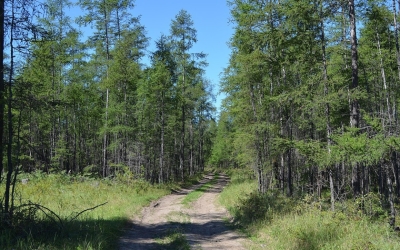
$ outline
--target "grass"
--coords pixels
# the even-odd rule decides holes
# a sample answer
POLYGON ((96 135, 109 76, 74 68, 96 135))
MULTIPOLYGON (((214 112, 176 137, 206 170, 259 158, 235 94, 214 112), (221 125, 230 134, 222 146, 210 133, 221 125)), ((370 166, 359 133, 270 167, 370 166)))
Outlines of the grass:
POLYGON ((177 227, 168 231, 165 236, 161 237, 163 238, 156 239, 156 241, 160 248, 161 249, 170 250, 168 249, 174 250, 178 250, 176 249, 183 250, 189 250, 190 246, 186 240, 181 228, 177 227))
POLYGON ((167 216, 167 220, 172 223, 175 223, 186 224, 190 222, 190 219, 189 215, 183 212, 179 211, 172 211, 174 212, 170 212, 167 216))
POLYGON ((390 229, 387 220, 378 207, 374 208, 375 214, 371 211, 367 213, 360 211, 357 202, 351 201, 337 205, 336 213, 321 208, 329 207, 329 202, 315 201, 310 197, 304 197, 300 199, 290 199, 277 193, 270 193, 263 195, 257 194, 257 188, 255 180, 251 178, 251 173, 244 171, 237 170, 229 173, 231 177, 231 182, 223 191, 219 199, 220 203, 226 207, 234 218, 234 224, 252 239, 252 243, 249 249, 312 249, 399 249, 400 238, 397 232, 390 229))
POLYGON ((216 173, 211 181, 208 182, 202 185, 202 186, 186 195, 182 201, 182 204, 187 207, 188 206, 193 202, 200 198, 204 193, 205 192, 213 186, 217 181, 219 176, 218 173, 216 173))
MULTIPOLYGON (((24 185, 19 180, 16 188, 17 208, 19 204, 36 203, 42 206, 21 207, 17 211, 14 223, 21 226, 14 227, 14 230, 0 227, 0 249, 116 249, 118 240, 131 217, 139 213, 142 207, 147 205, 152 201, 170 193, 171 189, 179 189, 178 185, 151 185, 141 180, 100 180, 62 174, 52 174, 48 175, 36 173, 31 175, 21 175, 21 178, 29 178, 29 182, 24 185), (80 211, 105 203, 107 203, 94 209, 80 214, 77 218, 73 219, 80 211), (55 213, 51 214, 47 208, 55 213)), ((2 193, 4 187, 0 187, 2 193)))

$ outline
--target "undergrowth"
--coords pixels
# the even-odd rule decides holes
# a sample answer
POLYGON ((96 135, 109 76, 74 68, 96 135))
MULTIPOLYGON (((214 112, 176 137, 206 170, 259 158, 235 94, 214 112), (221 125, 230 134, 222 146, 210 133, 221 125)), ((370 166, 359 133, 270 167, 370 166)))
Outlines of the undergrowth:
MULTIPOLYGON (((161 185, 150 185, 147 181, 124 177, 119 177, 112 179, 98 179, 82 176, 73 176, 65 174, 52 174, 34 173, 29 175, 25 174, 20 176, 16 186, 15 214, 13 218, 12 225, 0 227, 0 249, 116 249, 118 240, 131 217, 140 212, 141 208, 147 205, 153 200, 170 193, 172 189, 178 189, 179 185, 175 184, 161 185), (21 184, 21 179, 30 179, 26 184, 21 184)), ((195 181, 199 176, 190 181, 195 181)), ((0 187, 2 193, 4 187, 0 187)))
POLYGON ((289 198, 279 193, 270 192, 266 194, 258 194, 256 182, 251 173, 243 170, 229 171, 231 182, 223 191, 219 200, 221 204, 225 206, 233 217, 233 224, 252 239, 251 249, 336 249, 399 249, 400 238, 398 233, 393 231, 388 225, 387 212, 383 209, 378 195, 372 193, 359 199, 337 203, 335 212, 329 211, 329 199, 320 199, 310 196, 295 198, 289 198))

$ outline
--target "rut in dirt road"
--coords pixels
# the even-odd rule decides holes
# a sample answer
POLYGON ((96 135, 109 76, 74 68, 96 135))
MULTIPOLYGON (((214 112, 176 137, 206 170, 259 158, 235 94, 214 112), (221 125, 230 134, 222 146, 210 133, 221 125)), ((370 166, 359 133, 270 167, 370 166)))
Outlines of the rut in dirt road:
POLYGON ((165 243, 165 239, 176 232, 181 236, 180 240, 189 244, 191 249, 227 249, 236 250, 247 249, 243 247, 245 239, 230 229, 226 226, 224 220, 228 215, 227 210, 217 204, 217 199, 224 186, 227 184, 228 177, 224 175, 220 175, 216 183, 201 196, 198 200, 194 202, 188 207, 184 207, 181 203, 185 195, 196 189, 213 179, 212 175, 208 175, 203 181, 189 189, 184 189, 177 193, 166 196, 152 203, 150 206, 143 209, 142 214, 133 220, 133 225, 127 232, 120 242, 120 250, 126 250, 130 249, 134 250, 139 249, 143 250, 150 249, 175 249, 180 246, 179 242, 174 241, 165 243))

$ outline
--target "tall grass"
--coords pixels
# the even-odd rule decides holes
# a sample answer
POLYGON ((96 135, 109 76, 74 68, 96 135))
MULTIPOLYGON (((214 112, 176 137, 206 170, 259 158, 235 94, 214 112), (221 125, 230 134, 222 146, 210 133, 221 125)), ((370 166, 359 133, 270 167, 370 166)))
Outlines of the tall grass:
POLYGON ((15 223, 19 224, 12 230, 8 228, 0 228, 0 249, 116 249, 118 238, 123 234, 123 230, 130 218, 139 213, 142 207, 154 200, 171 192, 171 186, 153 186, 144 181, 138 180, 101 180, 82 177, 73 177, 63 174, 53 174, 47 175, 37 173, 21 177, 30 179, 26 185, 18 182, 16 187, 17 207, 22 204, 35 203, 41 206, 25 206, 29 211, 23 207, 17 210, 15 223), (78 213, 104 203, 95 209, 84 212, 77 217, 78 213), (22 221, 17 221, 20 215, 22 221))
POLYGON ((262 195, 257 194, 256 183, 251 173, 242 170, 230 171, 231 182, 223 191, 219 200, 221 204, 227 207, 234 219, 234 224, 251 238, 253 242, 251 249, 345 249, 400 249, 400 238, 397 232, 392 231, 387 222, 387 218, 377 206, 373 209, 376 213, 361 211, 358 201, 347 201, 341 204, 337 203, 337 212, 326 211, 323 207, 329 207, 329 201, 314 200, 308 196, 301 199, 288 198, 278 193, 270 193, 262 195))

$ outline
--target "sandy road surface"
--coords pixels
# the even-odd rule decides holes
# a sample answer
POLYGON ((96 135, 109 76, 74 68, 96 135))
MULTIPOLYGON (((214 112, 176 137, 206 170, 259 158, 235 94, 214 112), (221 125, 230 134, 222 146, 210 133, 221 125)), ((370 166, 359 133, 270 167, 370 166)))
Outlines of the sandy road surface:
POLYGON ((226 210, 217 204, 217 199, 219 194, 227 183, 228 177, 224 175, 220 175, 217 182, 196 201, 186 208, 180 203, 185 195, 199 187, 213 178, 212 175, 208 175, 200 184, 194 186, 189 189, 184 189, 178 192, 164 197, 154 202, 148 207, 144 208, 141 215, 134 219, 131 227, 120 241, 120 250, 169 249, 167 247, 160 245, 157 239, 161 239, 174 230, 178 230, 183 234, 190 245, 191 249, 225 249, 236 250, 247 249, 243 247, 245 239, 226 227, 224 220, 228 215, 226 210))

